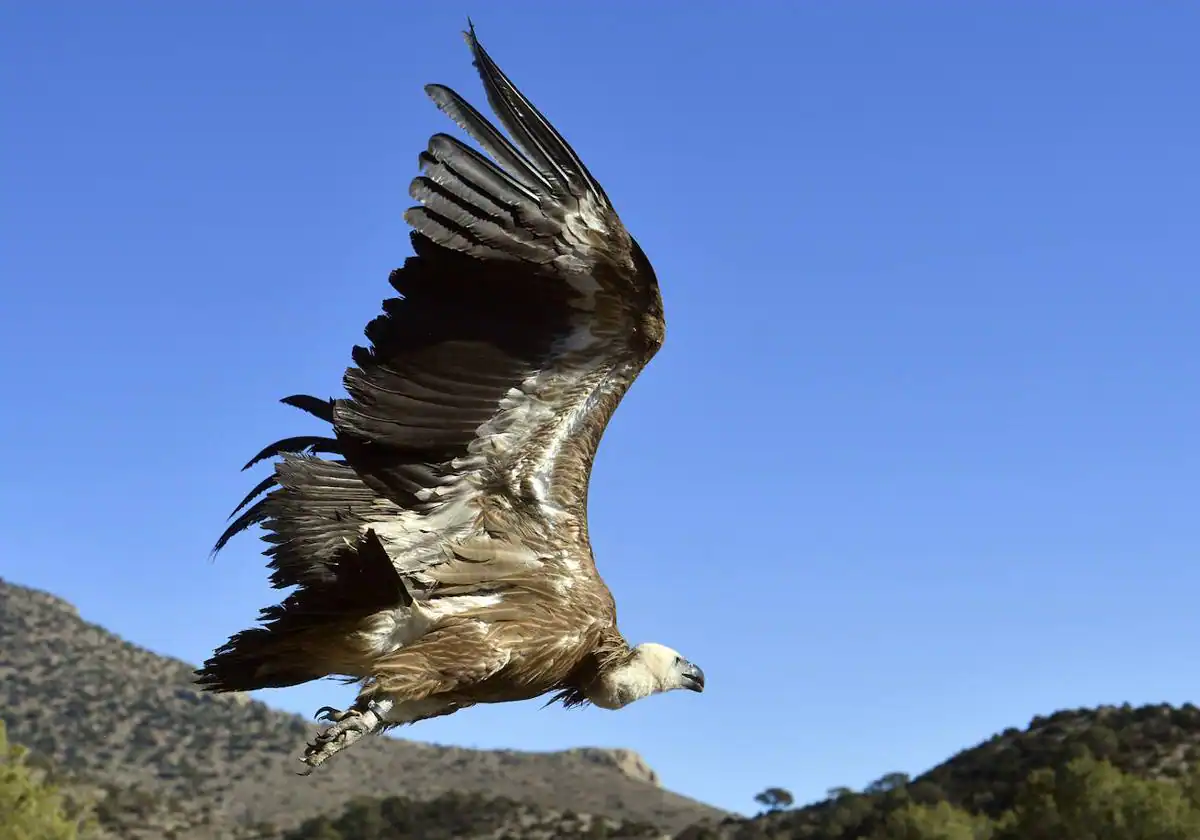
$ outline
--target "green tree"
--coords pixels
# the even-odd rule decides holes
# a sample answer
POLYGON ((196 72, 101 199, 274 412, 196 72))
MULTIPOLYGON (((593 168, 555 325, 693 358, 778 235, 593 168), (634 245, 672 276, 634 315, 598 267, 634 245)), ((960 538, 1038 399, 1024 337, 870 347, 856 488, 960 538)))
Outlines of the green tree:
POLYGON ((832 800, 818 812, 815 823, 818 829, 818 836, 834 838, 849 837, 861 837, 863 828, 879 811, 877 798, 848 791, 832 800))
POLYGON ((1200 808, 1195 800, 1197 787, 1164 779, 1145 779, 1124 773, 1107 761, 1100 761, 1089 755, 1075 759, 1057 770, 1045 768, 1033 772, 1018 792, 1016 805, 1002 820, 995 840, 1194 840, 1200 836, 1200 808))
POLYGON ((8 743, 4 723, 0 719, 0 840, 75 840, 79 835, 80 819, 69 816, 58 790, 38 778, 26 764, 27 749, 8 743))
POLYGON ((868 794, 878 794, 885 793, 905 787, 910 781, 908 774, 900 772, 893 772, 887 774, 868 785, 863 791, 868 794))
POLYGON ((883 824, 873 834, 870 840, 991 840, 995 831, 995 825, 986 817, 974 815, 952 806, 945 801, 932 806, 911 804, 891 812, 883 824))
POLYGON ((1185 799, 1195 810, 1200 811, 1200 762, 1192 762, 1190 765, 1190 771, 1183 776, 1184 777, 1178 781, 1185 799))
POLYGON ((755 796, 755 801, 762 805, 769 811, 777 811, 794 805, 794 797, 788 790, 777 787, 770 787, 755 796))

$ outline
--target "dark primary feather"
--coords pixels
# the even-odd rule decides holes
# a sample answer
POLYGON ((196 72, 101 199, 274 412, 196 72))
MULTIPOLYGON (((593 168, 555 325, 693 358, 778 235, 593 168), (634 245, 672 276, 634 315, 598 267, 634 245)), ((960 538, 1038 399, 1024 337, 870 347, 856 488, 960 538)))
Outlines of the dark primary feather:
POLYGON ((281 403, 298 408, 311 414, 316 418, 332 424, 334 399, 321 399, 308 395, 299 394, 283 398, 281 403))
POLYGON ((517 190, 537 203, 537 197, 545 192, 550 186, 519 149, 514 146, 489 121, 452 89, 440 84, 430 84, 425 87, 425 91, 435 104, 499 163, 510 178, 518 182, 517 190))
POLYGON ((287 438, 271 444, 261 450, 242 467, 243 471, 266 459, 285 453, 313 452, 339 453, 335 440, 324 436, 305 435, 287 438))
MULTIPOLYGON (((234 509, 230 515, 230 519, 245 507, 258 496, 277 484, 276 477, 273 473, 260 481, 242 500, 234 509)), ((227 534, 218 540, 216 551, 220 549, 228 538, 227 534)))
POLYGON ((534 159, 540 172, 558 193, 570 192, 580 199, 587 192, 594 194, 607 205, 609 201, 602 187, 590 174, 580 158, 542 113, 522 94, 490 57, 477 39, 472 25, 467 36, 475 56, 475 64, 483 80, 488 100, 505 126, 534 159))
POLYGON ((427 150, 422 152, 418 160, 419 168, 431 179, 495 218, 506 217, 511 224, 516 212, 526 219, 533 220, 538 216, 537 196, 512 176, 496 167, 480 153, 455 138, 439 132, 431 137, 427 150))
MULTIPOLYGON (((324 436, 306 436, 286 439, 267 446, 241 468, 245 470, 267 458, 287 452, 307 451, 312 452, 340 453, 335 439, 324 436)), ((282 398, 281 403, 303 410, 319 419, 331 424, 334 400, 330 399, 323 400, 312 396, 300 394, 282 398)), ((277 485, 277 476, 272 474, 259 482, 239 503, 230 514, 231 519, 260 495, 277 485)), ((247 520, 240 519, 229 526, 214 545, 213 553, 220 551, 230 538, 256 520, 252 517, 247 520)))

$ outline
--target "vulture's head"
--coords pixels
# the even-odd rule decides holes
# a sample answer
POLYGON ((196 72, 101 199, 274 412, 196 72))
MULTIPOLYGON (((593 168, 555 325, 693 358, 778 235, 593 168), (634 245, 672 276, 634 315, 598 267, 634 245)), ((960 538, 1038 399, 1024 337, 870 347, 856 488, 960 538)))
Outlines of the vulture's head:
POLYGON ((636 700, 655 694, 680 689, 702 692, 706 683, 703 671, 674 650, 656 643, 643 643, 632 649, 630 657, 621 663, 601 673, 589 693, 589 700, 598 706, 608 709, 618 709, 636 700))

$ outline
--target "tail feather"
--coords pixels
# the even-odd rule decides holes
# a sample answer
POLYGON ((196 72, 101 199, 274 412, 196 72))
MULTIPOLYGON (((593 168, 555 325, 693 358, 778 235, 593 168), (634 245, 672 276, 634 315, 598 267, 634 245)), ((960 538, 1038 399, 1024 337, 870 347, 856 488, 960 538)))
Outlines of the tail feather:
POLYGON ((245 691, 289 686, 332 675, 364 676, 354 664, 366 665, 369 658, 352 643, 352 635, 364 619, 380 611, 412 605, 412 598, 374 531, 368 531, 356 547, 342 551, 332 575, 300 586, 280 604, 263 609, 259 617, 264 626, 251 628, 233 635, 196 673, 198 687, 213 692, 245 691))

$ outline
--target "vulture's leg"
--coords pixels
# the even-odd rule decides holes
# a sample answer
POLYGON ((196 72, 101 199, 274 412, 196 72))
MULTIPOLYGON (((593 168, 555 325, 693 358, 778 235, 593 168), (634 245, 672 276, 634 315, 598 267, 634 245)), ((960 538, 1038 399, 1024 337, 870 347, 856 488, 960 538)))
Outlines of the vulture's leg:
POLYGON ((319 710, 317 715, 334 722, 309 745, 302 760, 309 768, 301 774, 306 775, 340 751, 380 728, 384 722, 392 726, 452 713, 470 703, 461 701, 463 687, 492 676, 509 661, 510 651, 484 645, 484 631, 477 621, 457 629, 453 634, 435 633, 378 659, 373 664, 374 673, 350 709, 343 712, 329 707, 319 710), (477 643, 472 663, 463 663, 463 643, 477 643))
POLYGON ((300 775, 307 775, 334 755, 379 728, 392 705, 392 701, 387 699, 375 701, 360 699, 351 708, 341 711, 326 706, 318 711, 318 717, 332 721, 332 725, 318 735, 307 747, 302 760, 308 766, 300 775))

